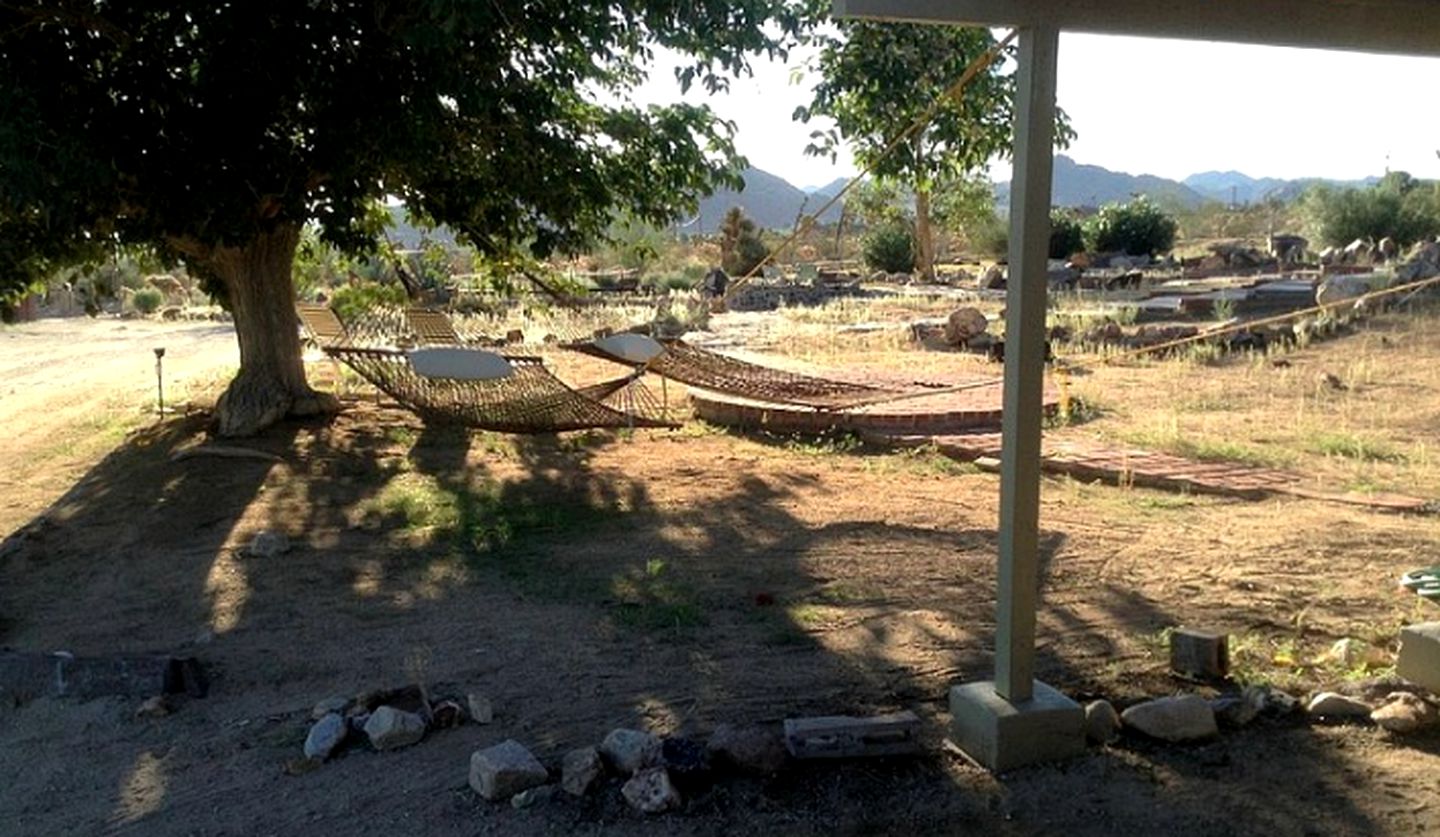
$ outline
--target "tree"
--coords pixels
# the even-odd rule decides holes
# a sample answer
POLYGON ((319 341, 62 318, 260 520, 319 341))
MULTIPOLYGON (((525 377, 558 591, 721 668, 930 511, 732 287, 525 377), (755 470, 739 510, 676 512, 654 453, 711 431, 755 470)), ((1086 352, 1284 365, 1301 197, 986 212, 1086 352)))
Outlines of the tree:
POLYGON ((637 107, 626 100, 658 44, 688 56, 679 81, 718 90, 756 54, 781 55, 807 20, 800 5, 780 0, 621 3, 590 0, 494 0, 487 2, 344 0, 209 2, 194 0, 19 0, 0 5, 0 266, 0 296, 14 297, 60 266, 100 259, 118 244, 150 245, 206 281, 234 312, 242 366, 217 406, 218 428, 226 436, 254 432, 288 414, 309 414, 326 407, 306 383, 295 326, 292 264, 304 224, 316 223, 323 240, 349 252, 366 253, 376 240, 370 208, 387 196, 400 197, 414 216, 449 226, 483 254, 574 252, 602 235, 617 211, 663 226, 704 191, 740 182, 729 126, 700 106, 637 107))
POLYGON ((1440 233, 1440 184, 1426 184, 1403 172, 1390 172, 1376 185, 1363 189, 1339 189, 1323 184, 1312 186, 1302 198, 1303 210, 1322 241, 1329 245, 1344 246, 1357 239, 1379 240, 1388 236, 1403 245, 1440 233))
POLYGON ((1132 255, 1153 255, 1169 251, 1173 247, 1179 224, 1172 218, 1142 195, 1125 204, 1108 204, 1084 223, 1084 232, 1087 243, 1092 250, 1099 252, 1120 252, 1132 255))
MULTIPOLYGON (((915 248, 920 276, 933 279, 935 255, 932 204, 936 191, 948 183, 960 183, 981 173, 993 158, 1010 154, 1013 138, 1014 79, 999 60, 973 78, 960 98, 946 98, 928 125, 888 154, 885 150, 892 140, 944 96, 968 65, 997 43, 988 30, 976 28, 842 21, 829 33, 815 35, 822 47, 816 64, 821 76, 811 105, 796 109, 795 118, 806 121, 820 115, 834 119, 836 129, 815 132, 806 153, 834 156, 842 143, 848 143, 861 167, 874 167, 874 177, 904 183, 914 194, 915 248)), ((1056 134, 1062 147, 1073 136, 1062 113, 1056 134)))
POLYGON ((760 238, 755 222, 746 216, 740 207, 732 207, 723 218, 720 228, 721 265, 727 274, 737 277, 747 275, 768 256, 769 250, 760 238))

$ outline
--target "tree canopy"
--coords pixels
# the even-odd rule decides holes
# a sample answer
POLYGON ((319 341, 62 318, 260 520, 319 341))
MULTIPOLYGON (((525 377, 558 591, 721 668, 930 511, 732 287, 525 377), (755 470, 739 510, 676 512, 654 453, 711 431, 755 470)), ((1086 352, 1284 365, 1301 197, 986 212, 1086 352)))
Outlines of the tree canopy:
POLYGON ((779 54, 802 20, 798 9, 777 0, 632 3, 514 0, 481 3, 258 0, 250 2, 49 2, 0 4, 0 215, 0 280, 10 292, 63 262, 92 257, 115 242, 148 242, 176 255, 201 256, 205 247, 243 242, 274 223, 317 221, 327 241, 351 248, 368 246, 374 231, 364 226, 366 205, 389 194, 470 236, 482 251, 522 244, 538 254, 579 246, 605 230, 616 207, 661 224, 698 192, 733 178, 734 153, 726 128, 703 106, 636 107, 621 101, 658 44, 691 56, 682 80, 720 88, 755 53, 779 54))
MULTIPOLYGON (((968 186, 993 158, 1009 156, 1013 140, 1014 76, 1001 59, 975 76, 959 97, 946 97, 949 88, 972 62, 997 44, 990 30, 929 25, 842 21, 834 29, 815 36, 822 45, 816 68, 821 76, 812 103, 795 111, 800 120, 826 115, 835 121, 835 129, 815 132, 807 153, 834 156, 842 145, 848 144, 860 166, 872 169, 875 177, 905 184, 915 195, 916 251, 922 273, 932 270, 931 197, 951 188, 974 192, 968 186), (938 102, 943 102, 928 123, 909 140, 890 150, 890 142, 938 102)), ((1072 134, 1062 113, 1058 127, 1060 144, 1066 144, 1072 134)))
POLYGON ((291 264, 303 225, 317 223, 324 241, 352 251, 372 246, 376 202, 394 195, 418 216, 450 226, 482 252, 547 254, 578 249, 603 234, 617 212, 662 225, 715 185, 737 183, 739 164, 728 126, 702 105, 637 106, 627 100, 659 46, 688 57, 677 74, 683 84, 720 89, 756 55, 779 56, 808 20, 803 3, 784 0, 656 0, 634 3, 587 0, 411 0, 228 0, 19 0, 0 4, 0 260, 0 297, 16 295, 59 266, 97 258, 123 244, 151 245, 164 258, 180 259, 229 299, 241 345, 241 372, 219 407, 222 432, 250 433, 282 415, 310 409, 294 328, 291 264))

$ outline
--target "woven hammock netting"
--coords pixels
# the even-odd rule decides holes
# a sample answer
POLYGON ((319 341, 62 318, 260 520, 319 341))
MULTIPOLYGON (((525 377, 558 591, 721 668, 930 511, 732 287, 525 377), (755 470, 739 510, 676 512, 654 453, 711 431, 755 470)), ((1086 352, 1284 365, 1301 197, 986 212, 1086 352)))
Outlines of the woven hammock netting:
POLYGON ((462 345, 444 340, 435 319, 408 316, 406 311, 374 310, 343 324, 326 308, 302 307, 299 314, 309 336, 322 350, 427 422, 522 434, 545 433, 596 428, 673 427, 677 424, 665 417, 665 406, 644 386, 639 373, 585 387, 574 389, 553 375, 538 357, 507 355, 515 374, 497 380, 467 380, 421 376, 412 367, 406 349, 422 345, 462 345))

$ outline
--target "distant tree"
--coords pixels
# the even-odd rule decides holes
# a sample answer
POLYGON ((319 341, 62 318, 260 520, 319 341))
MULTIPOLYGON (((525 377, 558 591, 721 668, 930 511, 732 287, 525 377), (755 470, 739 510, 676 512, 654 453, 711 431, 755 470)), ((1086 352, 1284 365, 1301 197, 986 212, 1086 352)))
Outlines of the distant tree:
POLYGON ((167 261, 183 260, 234 312, 242 366, 217 406, 218 429, 229 436, 254 432, 288 414, 312 413, 327 406, 307 387, 295 325, 292 263, 306 222, 318 224, 322 240, 351 252, 365 252, 375 243, 367 209, 386 196, 400 197, 416 217, 447 224, 481 252, 498 256, 524 251, 536 257, 580 248, 602 236, 618 209, 660 226, 717 184, 739 185, 730 128, 702 106, 635 107, 627 100, 658 46, 687 56, 678 79, 718 90, 756 54, 780 55, 809 19, 805 4, 791 0, 708 0, 632 3, 591 0, 499 0, 465 4, 439 0, 260 0, 220 3, 191 0, 17 0, 0 4, 0 295, 13 298, 62 265, 101 260, 117 244, 153 244, 167 261))
MULTIPOLYGON (((913 192, 915 249, 920 276, 933 279, 935 254, 932 203, 942 185, 979 175, 993 158, 1010 154, 1013 136, 1014 79, 1002 59, 975 77, 959 99, 949 97, 926 127, 887 156, 884 152, 889 142, 944 95, 969 64, 997 43, 988 30, 977 28, 844 21, 816 36, 822 48, 816 65, 821 77, 810 106, 797 108, 794 117, 805 122, 819 115, 834 119, 836 130, 815 132, 806 153, 832 156, 847 143, 861 166, 874 166, 877 178, 901 182, 913 192)), ((1057 135, 1063 147, 1073 135, 1062 112, 1057 135)))
POLYGON ((1320 240, 1329 245, 1343 246, 1357 239, 1378 240, 1388 236, 1403 245, 1440 233, 1440 184, 1429 184, 1416 180, 1406 172, 1390 172, 1375 186, 1362 189, 1339 189, 1322 184, 1311 187, 1301 200, 1304 212, 1320 240))
POLYGON ((746 216, 740 207, 732 207, 725 215, 720 226, 721 267, 731 276, 742 276, 749 273, 769 255, 769 249, 761 239, 755 222, 746 216))

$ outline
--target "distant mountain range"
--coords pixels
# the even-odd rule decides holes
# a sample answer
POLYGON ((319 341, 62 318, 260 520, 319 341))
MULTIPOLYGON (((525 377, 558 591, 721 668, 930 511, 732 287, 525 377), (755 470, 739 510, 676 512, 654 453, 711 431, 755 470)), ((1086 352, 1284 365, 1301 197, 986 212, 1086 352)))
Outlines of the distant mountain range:
MULTIPOLYGON (((1349 182, 1308 178, 1290 180, 1251 177, 1239 172, 1205 172, 1177 181, 1151 175, 1134 175, 1079 163, 1064 155, 1056 155, 1054 169, 1054 204, 1065 207, 1095 207, 1144 195, 1162 207, 1172 210, 1197 208, 1207 203, 1242 204, 1258 202, 1270 197, 1292 200, 1313 184, 1323 182, 1338 186, 1368 186, 1379 182, 1378 176, 1349 182)), ((679 220, 672 229, 682 233, 715 234, 726 212, 738 206, 763 229, 791 230, 801 213, 812 213, 844 187, 850 178, 840 177, 825 185, 805 191, 779 176, 753 167, 741 172, 745 187, 742 191, 724 189, 702 200, 696 214, 679 220)), ((427 235, 406 223, 402 208, 390 207, 395 224, 390 237, 403 248, 414 248, 427 235)), ((996 183, 997 205, 1003 209, 1009 202, 1009 182, 996 183)), ((836 223, 841 215, 838 203, 820 218, 821 223, 836 223)), ((453 239, 444 228, 427 234, 445 244, 453 239)))
MULTIPOLYGON (((1239 172, 1204 172, 1178 181, 1151 175, 1135 175, 1079 163, 1064 155, 1057 155, 1054 167, 1054 204, 1065 207, 1096 207, 1109 203, 1127 201, 1139 194, 1170 210, 1195 209, 1207 203, 1238 204, 1256 203, 1270 197, 1292 200, 1313 184, 1323 182, 1338 186, 1369 186, 1379 181, 1378 176, 1350 182, 1309 178, 1289 180, 1251 177, 1239 172)), ((849 182, 845 177, 806 192, 776 175, 750 167, 741 174, 747 187, 739 192, 724 190, 702 201, 698 217, 688 218, 676 228, 683 232, 714 233, 724 215, 732 206, 739 206, 764 229, 791 229, 801 211, 812 212, 849 182)), ((1009 182, 996 183, 997 205, 1003 208, 1009 203, 1009 182)), ((839 219, 838 205, 820 219, 822 223, 833 223, 839 219)))

